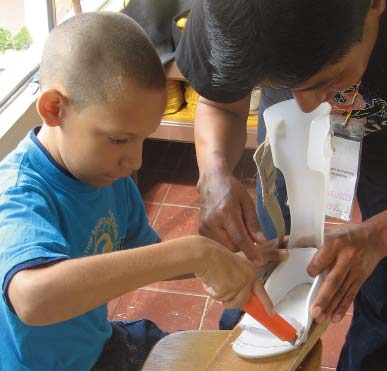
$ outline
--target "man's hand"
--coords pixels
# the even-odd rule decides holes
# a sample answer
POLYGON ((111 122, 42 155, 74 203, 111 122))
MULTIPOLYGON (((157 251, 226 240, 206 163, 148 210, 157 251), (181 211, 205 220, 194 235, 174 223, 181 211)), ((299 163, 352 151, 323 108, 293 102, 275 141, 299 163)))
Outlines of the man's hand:
POLYGON ((381 259, 386 256, 385 232, 386 226, 386 213, 382 213, 360 224, 346 224, 328 232, 325 236, 325 242, 323 246, 314 256, 308 267, 309 274, 315 276, 327 270, 326 277, 311 307, 311 313, 318 323, 330 318, 335 323, 341 320, 363 284, 371 274, 381 259))
POLYGON ((254 203, 244 186, 233 176, 229 174, 223 174, 217 173, 198 186, 201 194, 201 217, 199 230, 200 234, 215 240, 228 248, 234 252, 243 251, 248 258, 255 263, 258 268, 263 268, 269 261, 280 261, 287 257, 287 251, 277 249, 276 243, 273 241, 269 244, 265 244, 265 240, 262 239, 254 203))

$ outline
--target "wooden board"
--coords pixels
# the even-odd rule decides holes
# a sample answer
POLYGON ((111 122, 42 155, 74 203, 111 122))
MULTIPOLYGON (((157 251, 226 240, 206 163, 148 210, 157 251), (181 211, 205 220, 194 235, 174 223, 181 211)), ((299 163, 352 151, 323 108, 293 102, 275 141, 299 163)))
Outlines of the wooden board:
MULTIPOLYGON (((307 342, 295 350, 291 352, 281 355, 268 358, 254 359, 247 359, 239 357, 232 349, 232 344, 243 330, 239 327, 234 328, 222 345, 217 351, 205 370, 210 371, 266 371, 270 370, 281 371, 294 371, 303 361, 316 344, 330 322, 327 321, 319 325, 313 324, 310 330, 310 333, 307 342)), ((320 370, 321 360, 320 357, 318 368, 310 368, 310 370, 320 370)))
POLYGON ((248 371, 294 371, 320 371, 321 365, 322 346, 319 338, 329 323, 327 322, 322 325, 312 327, 308 341, 298 349, 288 354, 265 359, 247 360, 237 356, 230 347, 232 343, 240 333, 241 329, 237 327, 231 331, 187 331, 179 332, 169 335, 156 344, 146 361, 142 371, 248 371))
POLYGON ((224 343, 232 331, 225 331, 213 330, 204 331, 194 330, 192 331, 184 331, 171 334, 159 341, 152 350, 146 361, 142 371, 203 371, 208 363, 217 351, 224 343))

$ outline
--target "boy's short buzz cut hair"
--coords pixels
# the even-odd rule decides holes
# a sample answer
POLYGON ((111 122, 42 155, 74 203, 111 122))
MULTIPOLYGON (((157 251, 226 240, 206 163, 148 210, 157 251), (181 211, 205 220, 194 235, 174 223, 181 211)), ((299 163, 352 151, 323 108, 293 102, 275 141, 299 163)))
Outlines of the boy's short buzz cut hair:
POLYGON ((64 22, 52 30, 44 47, 40 70, 40 80, 42 90, 57 86, 62 86, 69 101, 78 109, 82 109, 90 105, 113 101, 123 95, 129 85, 146 88, 165 89, 166 81, 165 73, 159 57, 149 38, 138 24, 129 17, 123 14, 110 12, 91 12, 77 15, 64 22))

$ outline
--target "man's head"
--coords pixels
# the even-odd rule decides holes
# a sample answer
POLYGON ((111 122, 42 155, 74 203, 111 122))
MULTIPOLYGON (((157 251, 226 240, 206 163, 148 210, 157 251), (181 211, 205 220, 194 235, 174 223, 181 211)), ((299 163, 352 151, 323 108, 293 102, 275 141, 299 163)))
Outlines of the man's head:
POLYGON ((50 34, 45 46, 40 69, 41 95, 37 103, 38 111, 45 124, 38 136, 57 162, 81 181, 98 186, 106 186, 118 178, 127 176, 141 166, 142 148, 143 140, 158 127, 166 103, 165 74, 157 53, 143 30, 130 18, 119 13, 99 12, 80 14, 68 20, 54 29, 50 34))
MULTIPOLYGON (((321 0, 317 1, 305 0, 255 0, 247 2, 240 0, 222 2, 208 0, 207 5, 207 17, 214 31, 208 36, 212 42, 212 64, 217 65, 218 75, 214 77, 221 82, 222 76, 229 75, 236 65, 241 66, 248 75, 253 76, 251 84, 263 83, 274 87, 291 89, 302 110, 311 111, 322 102, 328 100, 338 91, 354 85, 361 77, 366 68, 377 35, 379 18, 385 8, 385 0, 321 0), (230 54, 237 44, 239 48, 235 56, 230 54)), ((235 76, 236 84, 239 77, 235 76)))

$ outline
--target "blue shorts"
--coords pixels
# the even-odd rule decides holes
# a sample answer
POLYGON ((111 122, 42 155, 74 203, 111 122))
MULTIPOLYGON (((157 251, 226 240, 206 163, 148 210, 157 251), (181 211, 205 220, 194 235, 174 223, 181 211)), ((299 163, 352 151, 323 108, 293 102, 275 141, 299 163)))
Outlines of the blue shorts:
POLYGON ((104 347, 103 352, 91 371, 140 371, 148 355, 153 347, 157 342, 169 333, 161 331, 151 320, 138 320, 136 321, 117 321, 111 322, 113 331, 111 337, 104 347))

